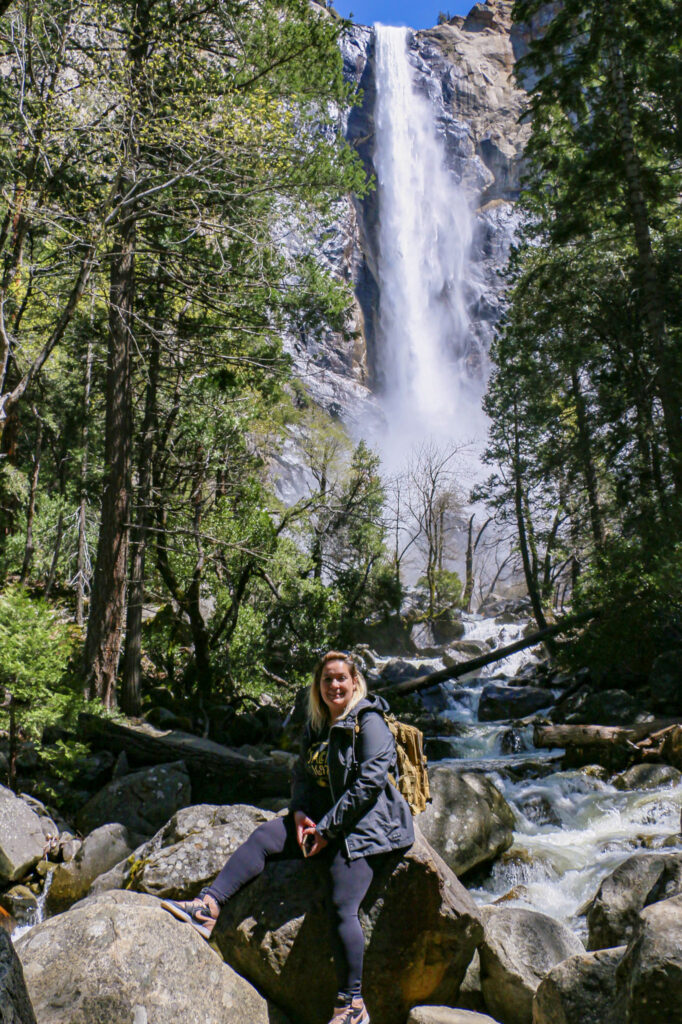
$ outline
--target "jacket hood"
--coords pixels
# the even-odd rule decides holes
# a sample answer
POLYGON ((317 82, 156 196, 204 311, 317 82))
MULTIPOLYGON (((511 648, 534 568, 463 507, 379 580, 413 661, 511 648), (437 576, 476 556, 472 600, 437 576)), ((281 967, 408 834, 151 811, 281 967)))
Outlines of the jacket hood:
POLYGON ((343 720, 354 724, 358 716, 369 710, 376 711, 385 715, 390 713, 390 706, 384 698, 378 695, 370 693, 355 705, 343 720))

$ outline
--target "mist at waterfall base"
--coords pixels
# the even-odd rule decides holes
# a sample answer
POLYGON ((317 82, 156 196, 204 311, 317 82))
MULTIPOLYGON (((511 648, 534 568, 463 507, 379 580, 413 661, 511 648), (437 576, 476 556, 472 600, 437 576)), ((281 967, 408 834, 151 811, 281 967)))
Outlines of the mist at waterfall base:
POLYGON ((377 346, 377 365, 385 426, 380 435, 370 438, 381 453, 385 469, 394 473, 403 467, 407 454, 428 441, 444 447, 456 445, 467 451, 472 465, 477 466, 487 427, 481 405, 486 376, 486 357, 472 331, 469 310, 481 287, 471 255, 475 220, 473 202, 448 166, 444 141, 438 134, 430 101, 418 91, 408 53, 409 29, 375 25, 376 88, 374 165, 377 179, 379 218, 379 316, 377 346))

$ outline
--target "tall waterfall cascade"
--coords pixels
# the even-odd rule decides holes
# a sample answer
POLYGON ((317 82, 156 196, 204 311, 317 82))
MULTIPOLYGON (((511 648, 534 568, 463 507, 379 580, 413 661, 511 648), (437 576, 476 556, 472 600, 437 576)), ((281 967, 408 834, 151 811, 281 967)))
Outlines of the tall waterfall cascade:
POLYGON ((471 330, 469 309, 477 284, 471 255, 474 227, 472 200, 448 166, 444 141, 437 131, 432 104, 417 89, 408 55, 409 29, 375 25, 376 84, 374 166, 377 179, 379 219, 378 240, 379 315, 377 337, 377 365, 386 424, 384 436, 378 440, 388 467, 395 467, 415 445, 430 439, 439 444, 461 444, 479 448, 486 428, 481 403, 485 382, 485 355, 471 330))

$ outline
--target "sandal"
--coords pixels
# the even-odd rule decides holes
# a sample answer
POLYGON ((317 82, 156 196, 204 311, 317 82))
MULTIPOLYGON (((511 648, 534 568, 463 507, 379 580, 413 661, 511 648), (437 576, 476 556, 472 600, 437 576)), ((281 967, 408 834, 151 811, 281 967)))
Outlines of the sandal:
POLYGON ((370 1024, 370 1019, 364 1002, 361 997, 354 997, 350 1003, 345 1002, 337 1006, 331 1019, 328 1024, 370 1024))
POLYGON ((197 898, 187 901, 161 900, 161 906, 179 920, 191 924, 205 939, 210 939, 216 920, 211 911, 211 906, 205 901, 206 890, 202 890, 197 898))

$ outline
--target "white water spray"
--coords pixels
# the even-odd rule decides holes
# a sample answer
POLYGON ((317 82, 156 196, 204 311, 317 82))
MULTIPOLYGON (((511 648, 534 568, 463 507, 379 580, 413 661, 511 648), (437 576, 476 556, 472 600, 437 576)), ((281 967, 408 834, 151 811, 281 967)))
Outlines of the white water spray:
POLYGON ((379 280, 380 292, 378 356, 388 428, 382 443, 386 463, 394 465, 404 457, 407 448, 430 437, 441 443, 480 441, 485 430, 481 402, 484 385, 484 357, 472 335, 466 297, 474 279, 470 261, 474 219, 469 199, 447 166, 444 143, 437 133, 431 103, 416 90, 407 52, 408 30, 376 25, 376 50, 375 167, 378 185, 379 223, 379 280))

